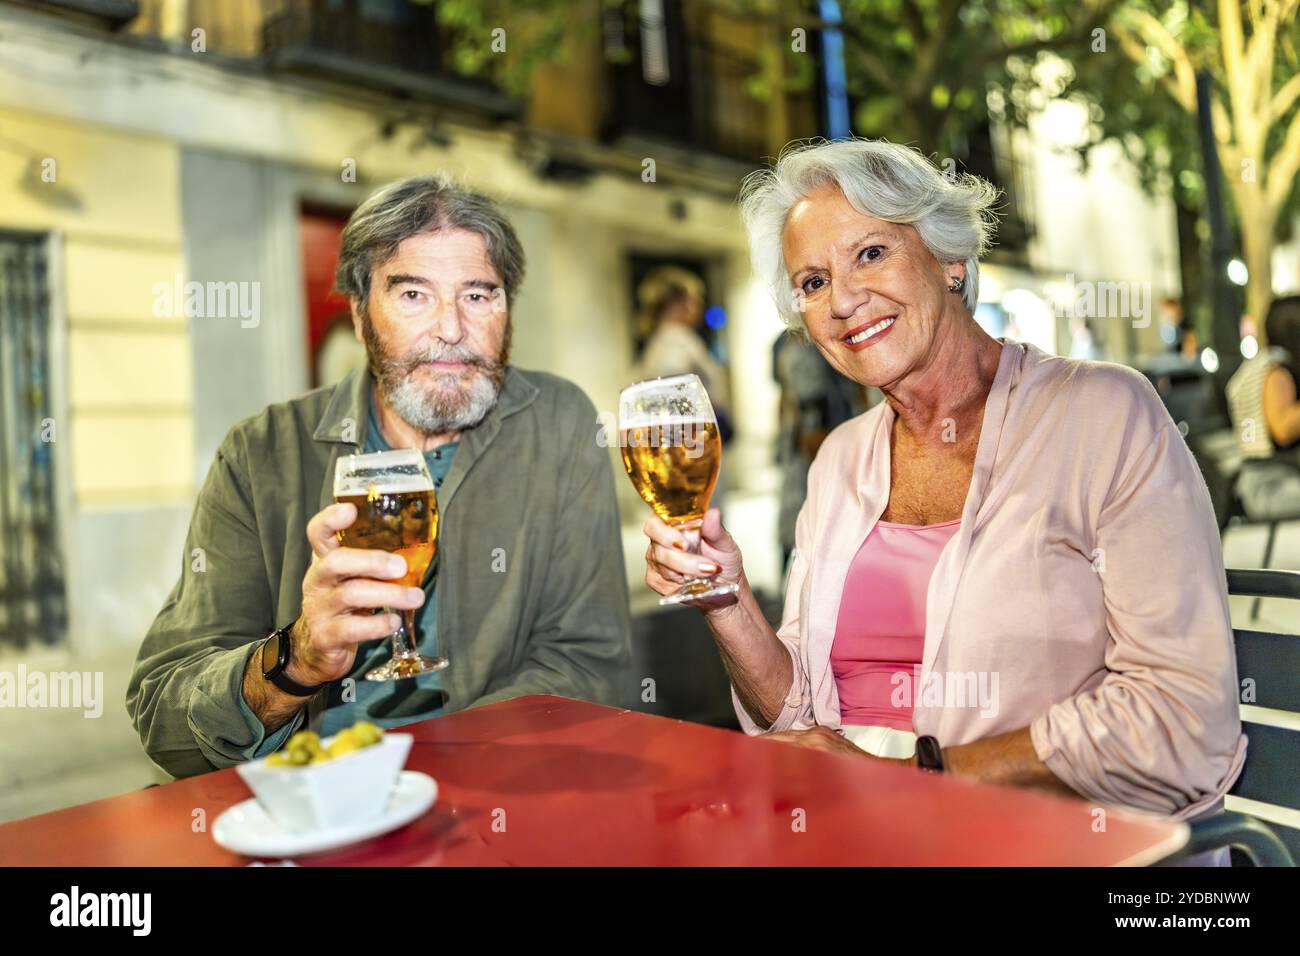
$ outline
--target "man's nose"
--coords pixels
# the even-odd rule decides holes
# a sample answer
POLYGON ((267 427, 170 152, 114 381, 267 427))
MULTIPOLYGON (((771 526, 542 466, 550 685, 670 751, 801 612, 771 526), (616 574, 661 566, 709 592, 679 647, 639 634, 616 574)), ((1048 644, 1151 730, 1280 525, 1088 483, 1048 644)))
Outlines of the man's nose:
POLYGON ((443 342, 449 345, 457 344, 464 338, 464 323, 456 298, 447 299, 443 298, 434 305, 430 332, 443 342))

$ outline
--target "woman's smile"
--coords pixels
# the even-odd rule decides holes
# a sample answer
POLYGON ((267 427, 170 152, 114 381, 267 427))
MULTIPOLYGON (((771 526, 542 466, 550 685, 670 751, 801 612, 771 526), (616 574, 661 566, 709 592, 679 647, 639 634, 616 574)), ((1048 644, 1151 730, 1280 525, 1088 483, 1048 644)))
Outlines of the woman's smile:
POLYGON ((852 351, 861 351, 879 342, 896 323, 897 315, 892 315, 858 326, 841 338, 845 346, 852 351))

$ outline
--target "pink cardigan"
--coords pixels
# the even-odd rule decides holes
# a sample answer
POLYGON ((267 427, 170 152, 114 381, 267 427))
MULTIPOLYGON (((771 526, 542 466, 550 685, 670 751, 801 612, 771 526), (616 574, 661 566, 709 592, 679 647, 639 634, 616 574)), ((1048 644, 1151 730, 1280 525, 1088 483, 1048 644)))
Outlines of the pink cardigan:
MULTIPOLYGON (((1002 356, 985 408, 973 474, 959 530, 945 546, 928 586, 922 675, 913 700, 915 733, 933 735, 946 747, 1029 726, 1036 753, 1059 778, 1087 799, 1183 819, 1215 808, 1240 772, 1247 748, 1238 713, 1237 678, 1220 540, 1207 489, 1187 446, 1147 379, 1127 366, 1053 357, 1033 346, 1002 339, 1002 356)), ((794 679, 783 709, 770 728, 758 727, 732 691, 738 717, 746 733, 841 725, 830 656, 842 590, 852 558, 887 505, 893 408, 883 403, 834 430, 821 448, 809 474, 808 495, 797 522, 796 545, 779 636, 792 655, 794 679)))

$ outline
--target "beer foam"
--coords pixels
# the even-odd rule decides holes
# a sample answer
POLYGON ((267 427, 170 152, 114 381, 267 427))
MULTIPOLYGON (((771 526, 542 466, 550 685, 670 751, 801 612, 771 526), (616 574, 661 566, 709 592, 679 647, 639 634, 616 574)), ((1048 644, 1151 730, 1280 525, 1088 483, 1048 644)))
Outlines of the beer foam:
POLYGON ((643 391, 658 390, 677 385, 699 384, 698 376, 692 373, 646 380, 629 386, 622 391, 622 395, 636 394, 643 391))
POLYGON ((701 427, 707 424, 716 426, 716 420, 710 400, 697 376, 692 373, 641 381, 622 390, 619 403, 619 425, 621 429, 653 427, 668 428, 701 427), (653 396, 645 403, 652 408, 637 407, 643 396, 653 396))
POLYGON ((396 474, 390 469, 373 475, 367 474, 367 470, 361 469, 336 487, 336 494, 368 494, 372 486, 376 493, 389 495, 433 491, 433 483, 427 475, 412 474, 408 475, 396 474))
POLYGON ((652 413, 634 414, 620 419, 619 428, 623 431, 640 428, 679 429, 689 428, 702 430, 707 426, 718 427, 711 413, 702 412, 694 416, 664 415, 652 413))
POLYGON ((336 467, 335 496, 366 494, 373 488, 376 493, 385 494, 415 493, 433 491, 433 485, 425 465, 423 455, 414 449, 401 449, 392 451, 361 455, 350 455, 339 458, 336 467))

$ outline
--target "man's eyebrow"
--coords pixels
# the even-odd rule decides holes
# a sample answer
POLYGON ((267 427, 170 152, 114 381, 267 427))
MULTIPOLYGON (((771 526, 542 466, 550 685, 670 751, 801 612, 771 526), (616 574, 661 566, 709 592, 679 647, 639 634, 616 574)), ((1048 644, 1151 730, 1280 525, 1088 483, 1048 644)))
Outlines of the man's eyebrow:
POLYGON ((461 289, 479 289, 489 291, 494 291, 501 286, 501 284, 485 278, 477 278, 462 282, 461 289))
POLYGON ((419 276, 408 274, 395 274, 387 277, 385 285, 386 290, 398 285, 405 284, 412 284, 424 286, 429 286, 432 284, 426 278, 419 276))

